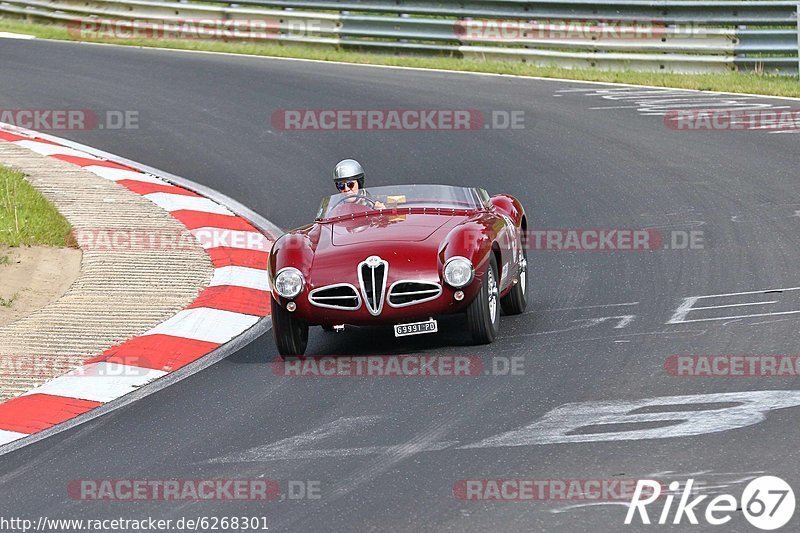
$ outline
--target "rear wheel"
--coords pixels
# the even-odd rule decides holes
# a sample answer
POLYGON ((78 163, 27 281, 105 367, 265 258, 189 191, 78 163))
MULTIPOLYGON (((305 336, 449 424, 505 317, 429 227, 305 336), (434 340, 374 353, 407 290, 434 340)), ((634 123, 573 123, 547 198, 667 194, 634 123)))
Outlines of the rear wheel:
POLYGON ((309 325, 303 321, 296 318, 276 301, 273 296, 272 307, 272 327, 274 339, 280 355, 285 356, 300 356, 304 354, 307 346, 309 325))
POLYGON ((512 287, 508 294, 501 299, 500 302, 503 310, 506 315, 515 315, 523 313, 525 311, 527 304, 526 290, 527 286, 527 262, 525 254, 522 252, 520 262, 520 271, 518 275, 518 280, 512 287))
POLYGON ((488 344, 493 341, 499 330, 499 309, 497 266, 493 253, 490 258, 490 262, 482 281, 481 288, 475 298, 467 309, 467 323, 474 342, 478 344, 488 344))

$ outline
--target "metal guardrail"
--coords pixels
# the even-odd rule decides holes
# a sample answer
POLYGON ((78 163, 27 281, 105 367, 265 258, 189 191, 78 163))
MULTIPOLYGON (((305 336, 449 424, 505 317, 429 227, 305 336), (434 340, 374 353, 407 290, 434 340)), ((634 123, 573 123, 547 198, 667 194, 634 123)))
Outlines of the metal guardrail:
POLYGON ((759 71, 798 75, 800 71, 800 2, 778 1, 599 0, 241 0, 225 5, 213 0, 167 1, 133 0, 0 0, 0 14, 64 24, 84 36, 101 35, 162 38, 180 37, 300 43, 402 54, 436 54, 465 58, 529 62, 534 64, 584 68, 705 72, 736 70, 759 71))

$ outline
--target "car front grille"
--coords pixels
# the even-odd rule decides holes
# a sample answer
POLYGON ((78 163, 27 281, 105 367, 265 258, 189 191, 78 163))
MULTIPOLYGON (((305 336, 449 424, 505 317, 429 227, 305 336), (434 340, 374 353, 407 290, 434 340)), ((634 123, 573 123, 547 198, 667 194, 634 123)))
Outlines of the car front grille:
POLYGON ((356 288, 352 284, 342 283, 316 288, 309 293, 309 301, 314 305, 319 307, 343 310, 358 310, 361 306, 361 298, 356 288))
POLYGON ((406 281, 397 281, 391 285, 389 291, 388 302, 391 307, 403 307, 429 301, 441 296, 442 288, 438 283, 430 282, 406 281))
POLYGON ((364 303, 368 310, 374 317, 381 313, 385 296, 386 288, 388 266, 388 262, 377 256, 371 256, 358 265, 358 276, 364 303))

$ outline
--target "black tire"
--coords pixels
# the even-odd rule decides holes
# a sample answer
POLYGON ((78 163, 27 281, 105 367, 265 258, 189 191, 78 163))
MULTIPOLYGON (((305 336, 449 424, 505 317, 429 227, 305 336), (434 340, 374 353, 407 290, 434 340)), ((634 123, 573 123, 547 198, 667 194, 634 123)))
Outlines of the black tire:
POLYGON ((518 315, 525 311, 527 304, 527 297, 526 293, 527 285, 527 261, 526 254, 523 253, 523 268, 520 273, 518 282, 514 284, 508 294, 500 300, 503 311, 506 315, 518 315))
POLYGON ((334 330, 333 326, 329 326, 323 325, 322 328, 325 332, 333 332, 334 330))
POLYGON ((481 289, 466 311, 468 327, 475 344, 489 344, 494 340, 499 330, 499 323, 500 309, 497 290, 498 285, 497 266, 493 253, 490 258, 490 262, 481 284, 481 289), (493 291, 489 286, 493 284, 493 291))
POLYGON ((273 296, 272 301, 272 326, 273 334, 278 351, 283 356, 296 357, 304 354, 307 346, 308 336, 308 324, 296 318, 276 301, 273 296))

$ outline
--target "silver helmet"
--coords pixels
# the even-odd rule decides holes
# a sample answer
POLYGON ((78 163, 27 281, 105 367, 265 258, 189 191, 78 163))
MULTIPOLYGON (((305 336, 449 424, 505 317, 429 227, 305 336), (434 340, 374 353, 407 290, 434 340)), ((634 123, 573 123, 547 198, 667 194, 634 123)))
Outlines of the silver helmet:
POLYGON ((364 171, 361 165, 356 160, 350 159, 344 159, 335 165, 334 174, 334 181, 337 182, 345 180, 356 180, 359 184, 359 188, 364 188, 364 171))

